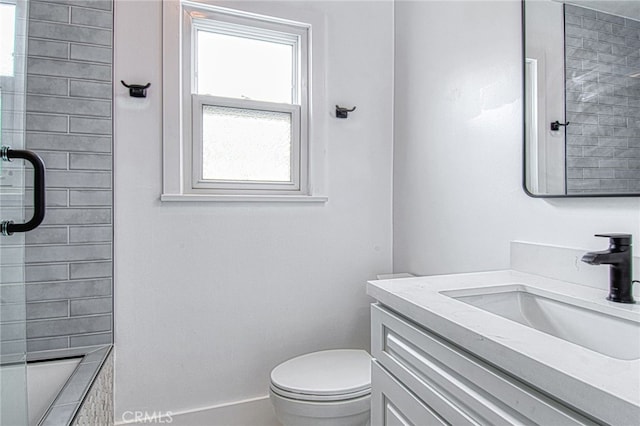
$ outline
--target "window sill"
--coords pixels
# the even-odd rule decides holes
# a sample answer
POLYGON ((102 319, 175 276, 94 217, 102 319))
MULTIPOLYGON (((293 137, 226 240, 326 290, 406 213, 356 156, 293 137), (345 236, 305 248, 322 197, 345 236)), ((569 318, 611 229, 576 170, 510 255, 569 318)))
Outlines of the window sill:
POLYGON ((164 202, 251 202, 249 203, 257 202, 268 203, 266 202, 305 203, 324 203, 328 201, 328 196, 292 195, 246 195, 232 194, 228 195, 220 194, 161 194, 160 200, 164 202))

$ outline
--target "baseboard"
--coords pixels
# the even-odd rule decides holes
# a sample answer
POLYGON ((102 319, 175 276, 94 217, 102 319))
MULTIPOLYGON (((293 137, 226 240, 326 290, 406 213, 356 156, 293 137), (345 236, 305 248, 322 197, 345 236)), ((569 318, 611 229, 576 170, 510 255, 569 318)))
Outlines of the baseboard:
POLYGON ((254 398, 190 410, 163 413, 157 417, 143 416, 136 421, 134 414, 123 416, 122 420, 115 423, 116 425, 135 424, 170 424, 174 426, 281 426, 276 419, 268 396, 254 398))

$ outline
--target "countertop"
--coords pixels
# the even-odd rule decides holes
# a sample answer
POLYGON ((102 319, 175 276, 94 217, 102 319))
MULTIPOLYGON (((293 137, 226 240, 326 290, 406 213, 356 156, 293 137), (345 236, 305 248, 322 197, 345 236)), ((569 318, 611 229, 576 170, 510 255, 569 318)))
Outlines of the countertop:
MULTIPOLYGON (((592 308, 604 307, 615 315, 640 323, 640 305, 623 304, 606 301, 606 291, 510 270, 368 281, 367 293, 384 305, 468 351, 573 407, 601 421, 616 425, 640 425, 640 359, 626 360, 613 358, 469 305, 440 293, 454 290, 475 289, 491 286, 517 284, 554 293, 556 299, 569 298, 580 301, 583 307, 592 308)), ((628 344, 640 344, 640 334, 638 340, 628 344)))

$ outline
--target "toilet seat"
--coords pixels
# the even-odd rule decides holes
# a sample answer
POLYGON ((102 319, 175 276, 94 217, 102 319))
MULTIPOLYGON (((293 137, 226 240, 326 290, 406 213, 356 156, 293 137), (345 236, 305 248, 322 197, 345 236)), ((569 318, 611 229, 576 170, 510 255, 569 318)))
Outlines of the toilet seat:
POLYGON ((304 401, 343 401, 369 395, 371 391, 370 355, 364 350, 328 350, 303 355, 287 361, 274 368, 271 374, 271 390, 276 394, 286 398, 304 401))
POLYGON ((321 401, 331 402, 344 401, 370 395, 371 391, 370 387, 357 392, 340 394, 330 395, 318 395, 303 393, 292 392, 283 390, 272 384, 270 388, 273 393, 282 397, 296 400, 314 402, 314 401, 323 402, 321 401))

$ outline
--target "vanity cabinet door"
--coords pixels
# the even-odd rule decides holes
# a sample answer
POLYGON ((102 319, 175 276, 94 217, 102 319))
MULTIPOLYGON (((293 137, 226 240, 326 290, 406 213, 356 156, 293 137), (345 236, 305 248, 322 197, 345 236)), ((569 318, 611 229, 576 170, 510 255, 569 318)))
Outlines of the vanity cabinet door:
POLYGON ((372 305, 372 355, 391 375, 448 423, 457 425, 462 424, 458 416, 462 414, 474 424, 509 425, 595 425, 590 420, 557 401, 539 392, 469 353, 464 351, 442 338, 379 305, 372 305), (445 406, 442 401, 449 402, 445 406))

